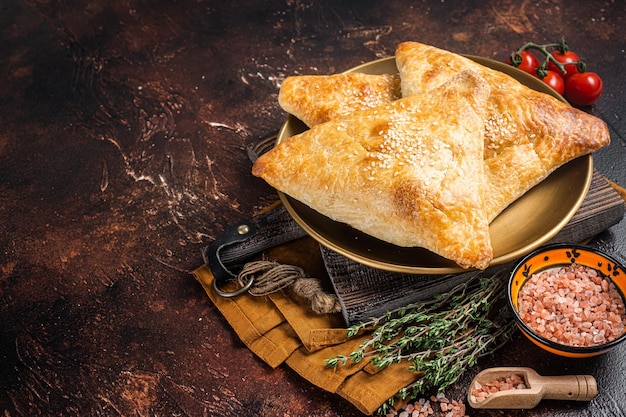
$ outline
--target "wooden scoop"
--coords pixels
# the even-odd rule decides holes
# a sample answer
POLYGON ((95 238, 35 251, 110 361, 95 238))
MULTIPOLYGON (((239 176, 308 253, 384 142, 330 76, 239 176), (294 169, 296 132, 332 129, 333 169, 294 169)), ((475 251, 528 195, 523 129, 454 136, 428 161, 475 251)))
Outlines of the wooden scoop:
POLYGON ((497 409, 530 409, 536 406, 542 399, 588 401, 592 400, 597 395, 597 386, 595 378, 589 375, 541 376, 530 368, 518 367, 499 367, 484 370, 477 375, 472 382, 468 394, 468 401, 470 406, 474 408, 497 409), (471 392, 477 388, 477 383, 481 386, 489 384, 501 378, 511 377, 515 373, 523 378, 526 388, 504 390, 492 393, 484 399, 476 398, 471 392))

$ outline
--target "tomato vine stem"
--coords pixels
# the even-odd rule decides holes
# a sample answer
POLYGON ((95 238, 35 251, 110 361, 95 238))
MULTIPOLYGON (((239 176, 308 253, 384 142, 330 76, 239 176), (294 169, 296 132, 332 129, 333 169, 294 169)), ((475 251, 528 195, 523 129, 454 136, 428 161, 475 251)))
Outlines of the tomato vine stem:
MULTIPOLYGON (((515 51, 510 56, 511 62, 518 67, 522 60, 520 53, 527 50, 535 50, 541 52, 545 57, 541 64, 539 66, 536 71, 538 78, 543 79, 547 74, 547 67, 550 61, 558 68, 562 75, 567 73, 564 64, 555 59, 549 49, 555 49, 564 55, 569 49, 564 37, 557 43, 539 44, 531 42, 526 43, 515 51)), ((582 60, 571 62, 566 65, 576 65, 579 72, 585 72, 586 66, 582 60)))

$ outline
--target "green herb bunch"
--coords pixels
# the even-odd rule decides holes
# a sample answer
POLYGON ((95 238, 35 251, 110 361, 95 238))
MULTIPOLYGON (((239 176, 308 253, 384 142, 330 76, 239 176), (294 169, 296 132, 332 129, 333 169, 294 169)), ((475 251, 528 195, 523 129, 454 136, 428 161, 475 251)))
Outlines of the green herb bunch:
POLYGON ((466 370, 475 365, 478 358, 494 351, 510 338, 514 327, 511 315, 505 305, 505 287, 502 275, 496 274, 486 277, 477 275, 446 293, 441 294, 428 301, 408 306, 349 328, 348 338, 371 331, 371 337, 365 340, 358 348, 347 356, 339 355, 326 360, 326 366, 332 368, 345 364, 350 360, 357 363, 367 358, 378 368, 385 368, 394 363, 408 362, 408 370, 421 375, 415 382, 401 390, 377 411, 384 415, 393 404, 395 399, 415 399, 431 390, 442 392, 455 383, 466 370))

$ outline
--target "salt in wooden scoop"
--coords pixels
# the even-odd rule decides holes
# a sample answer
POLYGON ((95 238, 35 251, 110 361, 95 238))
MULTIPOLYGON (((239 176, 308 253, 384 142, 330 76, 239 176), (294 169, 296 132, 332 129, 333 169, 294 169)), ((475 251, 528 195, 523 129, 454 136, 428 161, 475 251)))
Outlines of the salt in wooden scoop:
POLYGON ((468 402, 471 407, 479 409, 530 409, 536 406, 542 399, 562 400, 591 401, 597 395, 597 386, 595 378, 589 375, 541 376, 531 368, 517 367, 499 367, 487 369, 481 372, 473 379, 468 392, 468 402), (485 398, 479 398, 472 393, 483 386, 489 385, 495 381, 504 379, 518 374, 523 379, 525 388, 518 389, 514 388, 491 393, 485 398))

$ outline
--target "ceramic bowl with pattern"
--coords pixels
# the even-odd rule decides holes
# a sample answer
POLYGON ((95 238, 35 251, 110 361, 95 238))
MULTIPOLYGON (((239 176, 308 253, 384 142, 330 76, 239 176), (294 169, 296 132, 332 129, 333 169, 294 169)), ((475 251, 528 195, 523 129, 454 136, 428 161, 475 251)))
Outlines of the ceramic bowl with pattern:
POLYGON ((599 355, 615 347, 626 339, 626 315, 625 310, 626 270, 622 264, 611 255, 588 246, 572 244, 555 244, 540 247, 518 261, 511 272, 508 287, 508 303, 514 314, 517 326, 528 339, 545 350, 561 356, 578 358, 599 355))

